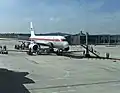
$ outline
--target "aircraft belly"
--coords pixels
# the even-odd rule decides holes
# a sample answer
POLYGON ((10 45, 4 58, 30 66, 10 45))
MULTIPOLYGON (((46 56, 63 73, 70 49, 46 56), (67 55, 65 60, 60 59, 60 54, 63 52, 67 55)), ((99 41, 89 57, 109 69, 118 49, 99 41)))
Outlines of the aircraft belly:
POLYGON ((63 48, 62 44, 59 42, 54 42, 54 47, 57 48, 63 48))
POLYGON ((39 40, 34 41, 40 45, 43 45, 50 46, 50 43, 52 43, 54 47, 54 43, 55 42, 50 41, 46 41, 40 40, 42 41, 39 40))
POLYGON ((45 45, 49 46, 51 42, 53 44, 54 48, 64 48, 63 44, 60 42, 47 41, 40 40, 36 40, 35 42, 41 45, 45 45))

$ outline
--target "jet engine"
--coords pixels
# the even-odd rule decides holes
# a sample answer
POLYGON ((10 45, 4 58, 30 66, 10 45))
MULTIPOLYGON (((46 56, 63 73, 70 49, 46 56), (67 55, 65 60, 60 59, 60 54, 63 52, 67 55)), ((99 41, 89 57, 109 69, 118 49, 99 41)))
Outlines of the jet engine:
POLYGON ((34 44, 30 44, 29 47, 30 51, 31 49, 31 52, 36 52, 38 49, 39 48, 38 45, 33 43, 34 44))

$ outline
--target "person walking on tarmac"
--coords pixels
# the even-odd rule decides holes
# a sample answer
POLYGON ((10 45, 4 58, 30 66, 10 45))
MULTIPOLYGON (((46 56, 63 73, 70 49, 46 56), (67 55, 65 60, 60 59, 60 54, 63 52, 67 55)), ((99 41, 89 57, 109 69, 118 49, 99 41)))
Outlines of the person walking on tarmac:
POLYGON ((92 45, 91 47, 91 51, 94 52, 93 49, 92 45))
POLYGON ((106 53, 106 57, 108 60, 109 56, 109 53, 106 53))
POLYGON ((85 56, 85 49, 83 52, 83 56, 85 56))
POLYGON ((0 46, 0 53, 2 53, 2 46, 0 46))
POLYGON ((3 46, 3 50, 6 51, 7 50, 6 46, 3 46))

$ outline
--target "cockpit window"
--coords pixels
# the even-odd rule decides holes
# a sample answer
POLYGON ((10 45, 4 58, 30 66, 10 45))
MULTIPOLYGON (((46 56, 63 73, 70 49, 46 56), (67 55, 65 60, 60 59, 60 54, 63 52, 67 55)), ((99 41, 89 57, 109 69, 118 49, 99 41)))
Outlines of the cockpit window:
POLYGON ((68 41, 66 39, 62 39, 62 41, 68 41))

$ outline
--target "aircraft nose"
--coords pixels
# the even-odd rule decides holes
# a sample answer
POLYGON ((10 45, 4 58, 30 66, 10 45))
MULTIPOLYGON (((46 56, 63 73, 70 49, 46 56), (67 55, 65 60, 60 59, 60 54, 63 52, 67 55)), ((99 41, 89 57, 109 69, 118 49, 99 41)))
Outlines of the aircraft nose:
POLYGON ((69 49, 69 47, 67 47, 63 50, 68 51, 69 49))
POLYGON ((64 43, 63 47, 66 48, 70 47, 69 46, 68 42, 64 42, 64 43))
POLYGON ((68 42, 64 42, 64 46, 68 46, 67 47, 69 46, 68 42))

